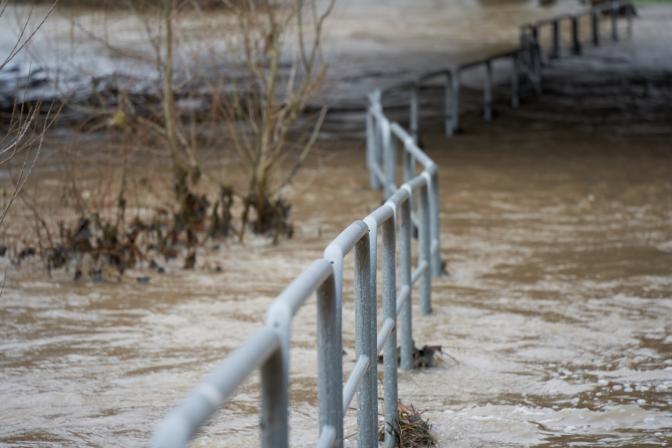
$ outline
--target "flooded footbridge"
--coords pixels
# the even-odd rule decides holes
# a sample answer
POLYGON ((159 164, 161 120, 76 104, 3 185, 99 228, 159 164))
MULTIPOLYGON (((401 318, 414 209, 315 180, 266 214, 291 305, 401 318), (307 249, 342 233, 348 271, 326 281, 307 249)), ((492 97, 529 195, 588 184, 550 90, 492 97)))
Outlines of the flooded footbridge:
MULTIPOLYGON (((543 96, 537 96, 532 85, 521 86, 522 108, 511 108, 508 70, 494 70, 493 122, 482 121, 483 77, 464 76, 461 133, 449 140, 444 136, 443 83, 427 86, 421 94, 420 136, 423 148, 439 168, 442 253, 448 275, 433 281, 433 315, 424 316, 416 299, 413 308, 416 344, 442 344, 445 355, 440 367, 417 372, 399 372, 399 397, 425 411, 442 446, 666 446, 672 436, 672 167, 670 116, 670 51, 672 10, 664 6, 642 6, 632 39, 585 49, 581 57, 550 61, 544 72, 543 96)), ((274 298, 354 219, 369 214, 381 200, 380 193, 371 191, 360 136, 349 140, 347 131, 361 134, 366 91, 416 77, 444 62, 454 63, 517 45, 519 24, 575 10, 577 2, 558 2, 549 10, 540 11, 529 2, 503 2, 490 6, 468 1, 463 25, 431 27, 432 15, 422 14, 438 2, 414 2, 415 15, 403 1, 368 29, 352 18, 362 11, 381 11, 375 2, 351 2, 352 16, 343 11, 340 20, 351 27, 333 54, 344 63, 335 70, 333 98, 339 97, 344 108, 357 104, 356 116, 343 114, 331 122, 331 139, 323 141, 288 192, 294 205, 296 237, 276 248, 252 240, 245 246, 227 243, 201 254, 205 264, 221 268, 189 272, 168 266, 170 274, 141 285, 132 277, 120 284, 73 284, 69 276, 46 279, 42 273, 12 269, 2 297, 0 367, 0 444, 11 446, 147 446, 154 424, 162 419, 202 378, 258 328, 274 298), (384 50, 393 33, 386 20, 415 24, 400 50, 384 50), (463 37, 445 40, 452 31, 463 37), (352 49, 363 40, 370 46, 352 49)), ((292 329, 290 446, 312 446, 317 437, 317 382, 315 313, 311 307, 298 313, 292 329)), ((195 439, 194 446, 258 446, 260 380, 253 377, 195 439)), ((348 288, 344 301, 344 366, 356 365, 354 293, 348 288)), ((408 106, 399 95, 386 111, 406 127, 408 106)), ((357 422, 352 411, 345 422, 346 444, 355 445, 357 422)), ((354 283, 354 274, 345 272, 347 285, 354 283)), ((347 29, 334 25, 335 36, 347 29)))

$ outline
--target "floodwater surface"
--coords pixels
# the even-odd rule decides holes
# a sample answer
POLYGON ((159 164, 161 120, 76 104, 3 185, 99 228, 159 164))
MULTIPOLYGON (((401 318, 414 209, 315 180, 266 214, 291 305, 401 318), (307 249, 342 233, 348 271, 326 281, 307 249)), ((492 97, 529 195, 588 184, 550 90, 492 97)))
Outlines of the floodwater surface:
MULTIPOLYGON (((665 53, 654 33, 672 20, 670 8, 660 8, 648 16, 650 48, 644 39, 593 52, 582 62, 574 60, 549 68, 546 97, 527 99, 519 112, 506 108, 506 86, 497 90, 498 118, 488 126, 479 119, 476 96, 465 105, 464 134, 446 141, 440 134, 438 117, 423 123, 423 142, 440 167, 442 254, 447 263, 447 276, 435 281, 433 292, 434 315, 422 316, 414 305, 414 335, 417 345, 441 344, 445 352, 441 365, 423 372, 400 372, 400 399, 425 411, 442 446, 663 446, 672 443, 672 142, 669 72, 651 71, 659 65, 635 58, 637 44, 658 56, 665 53)), ((198 269, 189 272, 168 264, 166 275, 151 274, 150 284, 139 284, 135 278, 148 272, 131 270, 120 283, 73 283, 69 274, 56 273, 52 279, 38 269, 8 267, 8 279, 0 300, 0 445, 20 447, 47 446, 147 446, 153 426, 254 329, 263 324, 265 311, 278 293, 315 258, 341 229, 375 209, 382 197, 369 189, 362 139, 322 143, 286 194, 294 207, 295 238, 274 247, 254 238, 243 245, 231 241, 201 249, 198 269)), ((311 446, 317 438, 315 305, 311 300, 297 315, 292 335, 291 380, 291 446, 311 446)), ((200 434, 194 446, 258 446, 259 386, 254 376, 200 434)), ((347 268, 344 319, 345 367, 350 370, 354 362, 352 260, 347 268)), ((481 9, 474 2, 464 2, 467 14, 480 15, 486 25, 490 14, 518 8, 536 16, 540 11, 526 2, 507 2, 481 9)), ((354 410, 347 417, 348 444, 355 445, 354 410)), ((430 104, 435 92, 428 88, 424 104, 430 104)), ((483 34, 473 29, 471 39, 480 40, 483 34)), ((404 14, 411 2, 397 6, 404 14)))

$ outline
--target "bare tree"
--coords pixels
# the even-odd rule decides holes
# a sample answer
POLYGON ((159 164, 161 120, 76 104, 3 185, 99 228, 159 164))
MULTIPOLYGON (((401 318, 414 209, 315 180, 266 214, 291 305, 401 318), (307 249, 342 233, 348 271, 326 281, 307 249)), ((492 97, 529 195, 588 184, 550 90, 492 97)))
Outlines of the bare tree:
POLYGON ((197 183, 200 177, 200 170, 193 145, 186 139, 178 122, 180 113, 176 110, 174 90, 174 48, 175 42, 173 28, 174 15, 177 7, 177 0, 163 0, 163 12, 162 16, 163 32, 162 40, 163 58, 159 52, 156 58, 162 74, 163 112, 164 127, 163 132, 169 148, 173 165, 174 177, 174 185, 177 198, 181 199, 189 190, 189 183, 197 183))
POLYGON ((322 84, 327 69, 321 58, 321 43, 324 23, 333 8, 334 0, 329 1, 320 12, 316 0, 289 0, 282 2, 267 0, 233 2, 224 0, 237 18, 237 32, 242 42, 242 63, 248 74, 245 84, 233 85, 232 98, 227 104, 229 134, 234 146, 247 171, 249 182, 243 217, 243 225, 248 221, 248 213, 253 208, 257 217, 253 224, 255 232, 264 233, 274 229, 281 217, 283 205, 277 196, 280 189, 293 178, 313 147, 326 113, 326 107, 320 111, 309 132, 290 134, 296 127, 308 101, 322 84), (299 154, 288 169, 282 170, 280 165, 291 152, 299 154), (292 44, 299 49, 291 51, 292 44))
MULTIPOLYGON (((228 138, 245 168, 248 181, 247 190, 242 196, 244 207, 240 236, 242 240, 246 225, 250 220, 256 233, 267 233, 285 224, 287 209, 277 194, 296 174, 314 145, 326 113, 326 108, 321 109, 306 128, 304 111, 308 102, 322 84, 327 68, 320 57, 324 23, 334 6, 334 0, 330 0, 320 8, 316 0, 221 0, 233 25, 225 55, 217 55, 227 62, 228 73, 211 73, 217 80, 209 81, 212 107, 218 111, 212 124, 217 126, 224 121, 228 131, 228 138), (291 154, 295 159, 288 164, 284 162, 291 154), (255 220, 250 218, 251 210, 256 216, 255 220)), ((176 196, 179 201, 195 187, 204 172, 199 163, 197 146, 192 123, 184 123, 183 113, 176 103, 175 55, 176 51, 176 23, 180 11, 185 8, 199 8, 190 0, 162 0, 161 18, 158 27, 152 27, 149 20, 138 11, 138 0, 130 0, 129 4, 143 21, 149 41, 155 53, 156 64, 162 83, 162 119, 151 121, 140 119, 165 140, 172 161, 176 196)), ((189 73, 189 67, 184 67, 182 72, 189 73)))
MULTIPOLYGON (((203 100, 209 110, 206 120, 210 129, 225 128, 225 143, 235 150, 244 169, 246 182, 236 200, 243 206, 239 233, 242 240, 248 221, 256 233, 266 233, 287 227, 288 207, 279 194, 297 173, 313 147, 326 113, 324 108, 310 115, 305 113, 308 102, 321 86, 327 69, 322 59, 321 48, 324 23, 333 8, 334 0, 319 3, 315 0, 218 0, 223 10, 217 26, 226 26, 224 51, 208 48, 210 58, 223 64, 202 64, 203 53, 189 53, 185 31, 189 22, 181 20, 190 14, 203 14, 198 2, 193 0, 126 0, 127 5, 146 32, 146 39, 152 52, 160 87, 157 92, 160 106, 144 114, 134 114, 130 107, 126 118, 121 103, 111 122, 128 124, 143 129, 132 134, 150 135, 171 160, 175 197, 180 208, 192 196, 204 176, 231 197, 232 193, 226 178, 209 173, 201 167, 202 133, 198 132, 193 110, 183 108, 182 98, 203 100), (204 100, 201 87, 208 91, 204 100)), ((115 48, 113 43, 97 38, 116 53, 123 54, 123 48, 115 48)), ((95 38, 95 31, 83 31, 95 38)))
MULTIPOLYGON (((1 70, 22 51, 44 24, 55 8, 58 0, 54 0, 51 6, 39 21, 37 25, 31 30, 29 29, 29 25, 32 18, 33 10, 30 10, 28 15, 20 26, 19 32, 14 45, 10 51, 0 63, 0 70, 1 70)), ((6 13, 9 2, 9 0, 0 0, 0 18, 6 13)))

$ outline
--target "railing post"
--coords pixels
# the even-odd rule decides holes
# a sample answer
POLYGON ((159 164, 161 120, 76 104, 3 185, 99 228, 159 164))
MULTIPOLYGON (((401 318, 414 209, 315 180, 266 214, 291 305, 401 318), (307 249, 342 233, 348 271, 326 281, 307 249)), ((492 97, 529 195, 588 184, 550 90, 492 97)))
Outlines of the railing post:
POLYGON ((627 33, 628 37, 632 37, 633 33, 633 22, 634 4, 629 2, 624 4, 627 24, 627 33))
POLYGON ((369 297, 372 299, 368 301, 369 313, 374 324, 369 326, 371 346, 371 353, 373 353, 373 358, 369 361, 374 363, 362 382, 369 381, 369 387, 372 392, 369 397, 371 401, 371 407, 374 411, 370 416, 371 420, 370 425, 374 433, 373 446, 377 446, 377 427, 378 423, 377 419, 378 405, 377 374, 377 299, 378 295, 377 290, 377 257, 378 226, 376 220, 368 217, 364 221, 369 230, 368 238, 369 258, 369 297))
POLYGON ((541 94, 542 90, 542 53, 541 46, 539 42, 539 31, 538 26, 535 25, 530 27, 532 39, 530 47, 531 57, 531 71, 535 74, 533 75, 535 88, 538 94, 541 94))
POLYGON ((420 238, 419 257, 420 263, 426 262, 426 269, 422 276, 422 280, 420 290, 420 298, 421 312, 426 315, 431 313, 431 258, 430 249, 431 241, 430 226, 429 182, 420 190, 420 238))
POLYGON ((376 362, 375 335, 372 343, 372 327, 374 336, 376 332, 375 300, 371 295, 371 270, 369 237, 362 237, 355 247, 355 282, 356 330, 356 350, 357 358, 364 356, 370 360, 368 370, 358 388, 358 446, 365 448, 373 448, 377 446, 377 387, 375 382, 377 366, 376 362))
POLYGON ((261 415, 261 435, 263 448, 288 448, 289 444, 288 424, 289 404, 289 345, 291 312, 286 305, 278 304, 269 310, 267 321, 267 326, 275 330, 280 340, 280 346, 261 367, 262 398, 261 415))
POLYGON ((400 231, 399 235, 400 243, 400 273, 401 287, 408 287, 408 297, 400 313, 401 353, 401 368, 407 370, 413 369, 413 350, 412 327, 412 272, 411 245, 413 225, 411 215, 411 192, 408 190, 408 198, 402 202, 400 209, 400 231))
MULTIPOLYGON (((404 183, 410 180, 414 177, 415 171, 415 158, 411 155, 409 151, 405 150, 402 153, 402 159, 404 175, 404 183)), ((405 142, 401 143, 406 146, 405 142)))
MULTIPOLYGON (((372 148, 371 163, 378 168, 379 171, 384 173, 383 162, 384 159, 382 135, 382 122, 371 112, 371 124, 372 128, 371 141, 372 148)), ((371 109, 375 109, 382 112, 382 95, 380 90, 376 90, 370 94, 370 105, 371 109)), ((381 187, 381 180, 378 178, 376 173, 372 173, 372 187, 375 181, 376 190, 381 187)))
POLYGON ((410 132, 413 139, 416 144, 418 143, 419 139, 419 89, 417 85, 418 84, 414 84, 410 91, 410 99, 409 122, 410 132))
POLYGON ((318 346, 318 394, 320 434, 327 425, 335 429, 336 435, 335 447, 339 448, 343 446, 343 395, 342 391, 343 379, 342 356, 342 329, 337 326, 337 300, 334 273, 317 289, 317 324, 318 346))
MULTIPOLYGON (((343 252, 338 248, 330 245, 325 250, 323 254, 324 258, 332 264, 333 268, 333 280, 335 301, 336 305, 334 321, 334 326, 340 331, 342 328, 343 289, 343 252)), ((335 341, 335 345, 334 349, 338 354, 342 366, 342 336, 339 336, 335 341)), ((343 383, 342 380, 342 367, 341 367, 339 375, 341 379, 338 385, 338 393, 342 394, 343 383)), ((341 403, 341 410, 343 406, 343 401, 342 397, 332 403, 328 403, 328 406, 334 406, 338 403, 341 403)), ((337 440, 339 439, 338 426, 333 427, 337 430, 337 440)), ((340 439, 343 435, 341 428, 340 439)))
POLYGON ((579 30, 579 18, 576 16, 572 16, 571 19, 572 41, 572 51, 574 55, 580 55, 582 50, 580 41, 579 30))
POLYGON ((384 191, 386 199, 394 193, 396 182, 396 153, 392 139, 389 120, 385 119, 382 119, 380 125, 384 158, 384 169, 386 180, 384 187, 384 191))
MULTIPOLYGON (((448 76, 450 77, 450 106, 451 110, 450 117, 450 122, 446 121, 447 136, 454 136, 459 132, 460 124, 460 90, 461 86, 460 77, 460 72, 459 68, 455 68, 448 76)), ((446 104, 446 114, 449 109, 446 104)))
POLYGON ((555 19, 552 23, 552 47, 549 56, 550 59, 555 59, 559 58, 561 54, 560 37, 560 31, 561 33, 559 19, 555 19))
MULTIPOLYGON (((411 135, 415 144, 418 145, 420 136, 419 123, 420 118, 419 116, 420 112, 419 95, 419 86, 415 83, 411 91, 410 102, 410 119, 411 135)), ((406 151, 403 151, 404 155, 404 181, 410 180, 414 175, 415 160, 413 156, 406 151)))
POLYGON ((367 165, 370 175, 370 183, 372 191, 376 191, 380 188, 380 184, 373 168, 376 164, 376 141, 374 117, 371 111, 372 105, 370 100, 366 115, 366 147, 367 165))
POLYGON ((484 106, 483 114, 485 121, 491 121, 493 113, 492 111, 493 95, 492 88, 493 80, 492 61, 488 60, 484 63, 485 67, 484 106))
POLYGON ((525 67, 528 77, 532 69, 532 44, 531 31, 529 26, 525 26, 521 32, 520 41, 520 45, 525 55, 525 67))
POLYGON ((442 274, 442 263, 440 249, 440 228, 439 205, 439 195, 438 174, 436 170, 434 172, 426 176, 428 185, 430 220, 430 251, 431 269, 433 277, 440 277, 442 274))
POLYGON ((520 75, 521 67, 520 69, 521 62, 520 60, 521 56, 519 52, 517 52, 512 56, 511 91, 511 104, 514 109, 518 108, 520 104, 520 97, 519 93, 520 89, 520 75))
POLYGON ((594 46, 599 46, 600 42, 600 22, 598 13, 595 9, 591 9, 591 23, 592 41, 594 46))
POLYGON ((398 398, 397 383, 397 374, 396 299, 396 275, 395 224, 394 219, 390 218, 383 225, 382 233, 383 241, 382 271, 383 281, 383 311, 385 320, 392 319, 395 324, 385 344, 384 351, 384 403, 385 425, 385 439, 384 446, 393 447, 396 443, 397 415, 397 402, 398 398))
POLYGON ((532 71, 533 63, 532 46, 530 29, 531 29, 529 25, 525 25, 521 30, 520 41, 521 50, 519 56, 519 61, 521 65, 522 74, 531 81, 533 80, 533 75, 532 71))
POLYGON ((619 10, 618 5, 618 1, 612 0, 611 5, 611 21, 612 41, 616 42, 619 40, 618 29, 618 14, 619 10))
POLYGON ((539 29, 537 25, 534 25, 530 26, 530 33, 532 38, 532 42, 535 44, 538 44, 539 42, 539 29))
POLYGON ((452 113, 451 109, 453 104, 453 98, 452 75, 450 71, 445 74, 444 87, 444 106, 443 110, 444 114, 444 132, 447 137, 453 135, 452 130, 452 113))

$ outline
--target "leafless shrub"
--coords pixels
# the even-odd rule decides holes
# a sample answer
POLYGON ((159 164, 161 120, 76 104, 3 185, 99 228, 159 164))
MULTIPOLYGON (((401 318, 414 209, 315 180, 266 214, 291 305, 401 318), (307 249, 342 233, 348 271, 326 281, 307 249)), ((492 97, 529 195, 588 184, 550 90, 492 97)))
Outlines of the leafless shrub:
POLYGON ((326 109, 322 109, 315 121, 311 131, 304 135, 289 135, 296 127, 309 98, 313 96, 322 83, 326 70, 321 60, 321 42, 323 25, 335 3, 331 1, 321 13, 314 1, 293 0, 284 2, 263 0, 230 6, 236 17, 236 31, 241 40, 242 66, 247 75, 242 78, 246 84, 233 84, 232 100, 224 103, 228 117, 227 124, 233 145, 245 167, 249 181, 242 222, 247 223, 249 209, 256 210, 256 219, 252 225, 257 233, 267 233, 284 220, 282 215, 286 207, 278 196, 279 190, 291 180, 312 149, 325 116, 326 109), (298 156, 285 173, 280 170, 281 161, 298 148, 298 156), (288 54, 288 41, 292 32, 296 33, 297 54, 288 54))
MULTIPOLYGON (((201 67, 198 62, 204 53, 190 53, 184 31, 189 14, 201 14, 199 7, 189 0, 160 0, 160 6, 146 0, 127 0, 125 4, 144 29, 160 88, 136 96, 122 79, 87 104, 69 104, 65 98, 66 107, 79 108, 98 118, 86 125, 108 141, 122 142, 105 162, 98 161, 101 174, 92 174, 91 167, 84 168, 82 161, 94 154, 76 154, 76 147, 62 152, 58 161, 64 165, 56 199, 45 206, 44 187, 37 182, 22 198, 33 224, 33 252, 39 253, 48 270, 74 264, 75 279, 87 274, 98 280, 105 265, 121 273, 139 262, 158 270, 160 257, 166 260, 183 256, 185 269, 195 266, 196 246, 207 239, 237 235, 242 241, 248 223, 256 233, 272 235, 274 241, 293 232, 288 222, 290 205, 280 193, 298 172, 315 143, 327 109, 312 115, 305 114, 307 102, 319 89, 327 70, 321 59, 322 27, 333 6, 333 0, 320 11, 316 2, 299 0, 276 2, 265 0, 233 2, 221 0, 228 28, 224 48, 209 48, 204 51, 212 60, 222 60, 220 67, 201 67), (204 169, 204 149, 228 146, 239 160, 245 175, 204 169), (158 153, 170 162, 169 175, 155 176, 140 188, 144 176, 129 168, 129 160, 155 160, 158 153), (139 191, 152 191, 153 199, 143 202, 130 198, 139 191), (232 178, 245 179, 234 188, 232 178), (88 259, 93 268, 84 268, 83 259, 88 259)), ((77 23, 75 28, 121 54, 125 50, 77 23)), ((36 124, 39 115, 36 108, 25 118, 36 124)), ((22 172, 30 173, 31 158, 22 172)), ((25 176, 18 175, 18 184, 25 183, 25 176)))
MULTIPOLYGON (((0 167, 4 167, 14 160, 20 158, 18 174, 13 179, 13 189, 0 211, 0 227, 3 224, 8 212, 33 170, 40 155, 47 129, 53 122, 54 109, 49 107, 45 117, 38 120, 41 108, 41 103, 30 108, 23 105, 14 107, 9 127, 0 140, 0 167)), ((29 26, 32 16, 32 10, 19 27, 19 32, 14 45, 0 62, 0 70, 4 69, 26 46, 44 24, 53 11, 56 5, 55 0, 49 9, 31 30, 29 26)), ((7 12, 8 0, 1 0, 0 5, 0 18, 7 12)))
POLYGON ((36 165, 42 150, 47 131, 53 122, 58 111, 50 106, 45 117, 40 117, 40 103, 27 112, 22 108, 18 108, 13 116, 10 127, 0 142, 0 166, 18 165, 18 173, 12 176, 13 189, 0 210, 0 226, 3 223, 11 207, 28 180, 36 165))
MULTIPOLYGON (((201 14, 200 8, 188 0, 162 0, 161 8, 146 0, 128 0, 129 8, 144 29, 161 85, 160 93, 156 91, 158 107, 143 114, 134 113, 133 107, 124 108, 121 99, 110 122, 141 128, 164 147, 172 163, 174 193, 178 204, 197 189, 203 177, 209 177, 199 158, 203 145, 229 145, 234 149, 243 167, 247 181, 241 195, 233 194, 243 205, 239 235, 242 240, 249 221, 256 233, 288 234, 292 231, 287 222, 289 205, 279 194, 297 173, 314 145, 326 113, 326 108, 311 117, 304 113, 308 100, 316 93, 323 81, 327 69, 321 58, 322 27, 333 7, 333 0, 319 10, 316 0, 289 0, 280 2, 268 0, 244 1, 221 0, 230 29, 223 50, 205 49, 208 59, 222 61, 225 67, 201 68, 203 54, 189 54, 181 23, 184 14, 201 14), (227 132, 222 141, 207 141, 207 133, 200 132, 204 120, 210 130, 225 126, 227 132), (201 103, 200 112, 184 104, 201 103)), ((231 190, 231 184, 220 176, 208 178, 226 191, 231 190)))

